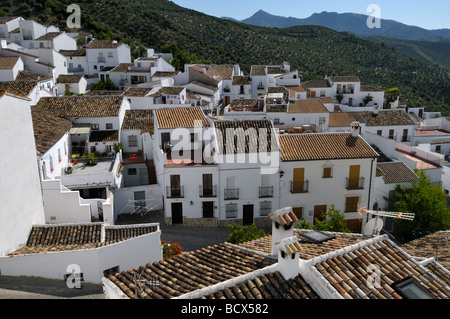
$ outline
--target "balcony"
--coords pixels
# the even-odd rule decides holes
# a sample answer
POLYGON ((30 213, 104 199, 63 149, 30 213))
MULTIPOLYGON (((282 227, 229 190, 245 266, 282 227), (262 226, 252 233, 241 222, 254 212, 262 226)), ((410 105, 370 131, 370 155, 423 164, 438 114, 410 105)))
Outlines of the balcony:
POLYGON ((262 85, 258 85, 257 88, 257 90, 263 90, 266 88, 262 85))
POLYGON ((71 73, 84 73, 84 68, 68 68, 68 72, 71 73))
POLYGON ((364 177, 360 178, 349 178, 345 179, 347 180, 346 186, 347 190, 351 190, 364 189, 364 181, 365 181, 364 177))
POLYGON ((166 197, 169 198, 184 198, 184 186, 175 187, 171 187, 167 186, 166 189, 166 197))
POLYGON ((273 186, 269 186, 271 187, 259 187, 259 198, 269 198, 273 197, 273 186))
POLYGON ((199 186, 199 197, 216 197, 217 195, 217 186, 215 185, 206 187, 202 186, 199 186))
POLYGON ((291 181, 291 185, 290 192, 294 194, 303 193, 308 193, 309 191, 309 181, 307 180, 303 182, 297 182, 291 181))
POLYGON ((227 200, 235 200, 239 199, 239 188, 234 188, 232 189, 224 189, 224 199, 227 200))
POLYGON ((105 57, 98 57, 97 60, 98 63, 105 63, 105 57))
POLYGON ((354 94, 354 89, 337 89, 336 92, 336 94, 354 94))

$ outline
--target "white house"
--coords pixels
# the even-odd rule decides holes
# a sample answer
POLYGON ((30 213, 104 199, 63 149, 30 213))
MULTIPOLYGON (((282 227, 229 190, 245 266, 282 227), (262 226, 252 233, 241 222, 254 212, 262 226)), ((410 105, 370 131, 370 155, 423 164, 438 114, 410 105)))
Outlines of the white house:
POLYGON ((33 105, 40 99, 40 89, 36 81, 0 81, 0 91, 4 90, 12 94, 28 98, 30 100, 30 104, 33 105))
POLYGON ((284 62, 283 65, 252 65, 251 68, 250 74, 252 85, 251 90, 252 98, 257 99, 261 95, 265 95, 268 91, 268 87, 276 86, 276 77, 286 73, 290 73, 290 65, 286 62, 284 62))
POLYGON ((88 71, 88 67, 86 55, 86 49, 84 48, 79 48, 81 49, 73 50, 60 50, 59 53, 63 55, 66 59, 68 69, 68 73, 73 74, 85 75, 88 71))
POLYGON ((229 105, 233 100, 240 99, 251 99, 252 95, 251 92, 252 82, 251 77, 247 76, 243 76, 237 75, 239 76, 233 76, 232 80, 231 85, 225 86, 223 87, 224 93, 225 101, 224 106, 229 105), (228 96, 228 99, 225 97, 228 96))
POLYGON ((58 52, 63 49, 66 50, 76 50, 77 48, 76 40, 71 37, 64 32, 49 32, 31 41, 27 41, 27 48, 31 49, 40 48, 45 48, 54 50, 58 52))
POLYGON ((374 199, 372 194, 374 188, 377 159, 378 155, 366 141, 358 135, 356 126, 351 133, 329 133, 307 134, 279 135, 279 140, 281 151, 280 176, 280 207, 291 206, 298 219, 304 220, 313 225, 316 218, 322 221, 322 215, 333 205, 345 215, 348 226, 352 231, 361 232, 362 225, 357 212, 357 203, 361 201, 372 204, 374 199))
POLYGON ((44 213, 36 153, 29 99, 23 96, 12 94, 7 91, 0 91, 0 130, 2 137, 2 146, 9 155, 0 158, 0 175, 2 179, 0 186, 0 191, 2 195, 2 207, 0 215, 0 257, 8 254, 24 245, 27 241, 32 225, 44 223, 44 213))
POLYGON ((131 63, 131 55, 129 46, 125 44, 118 42, 114 40, 99 40, 95 39, 87 44, 86 49, 86 56, 87 70, 85 70, 85 74, 91 75, 98 74, 101 69, 105 67, 115 67, 122 63, 131 63))
POLYGON ((6 39, 10 41, 12 41, 9 34, 14 30, 18 29, 19 27, 19 21, 24 19, 20 17, 1 17, 0 20, 0 39, 6 39))
POLYGON ((20 71, 24 69, 24 65, 22 60, 20 56, 0 56, 0 81, 14 81, 16 78, 19 72, 20 71))
POLYGON ((67 92, 71 92, 75 94, 83 94, 86 92, 87 82, 85 78, 81 75, 60 74, 56 80, 56 85, 57 91, 59 95, 64 95, 66 91, 67 92))

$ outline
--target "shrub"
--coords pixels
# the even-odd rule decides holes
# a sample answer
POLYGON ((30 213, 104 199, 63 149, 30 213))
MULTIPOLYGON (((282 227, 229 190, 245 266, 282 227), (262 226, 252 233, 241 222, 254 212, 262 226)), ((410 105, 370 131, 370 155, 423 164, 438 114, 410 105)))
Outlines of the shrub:
POLYGON ((233 225, 231 224, 226 227, 231 231, 229 238, 225 241, 235 244, 243 243, 249 241, 263 237, 267 235, 264 231, 265 230, 260 229, 258 230, 255 224, 249 226, 233 225))
POLYGON ((163 247, 163 260, 169 260, 179 255, 182 255, 182 250, 181 246, 177 243, 167 244, 166 242, 162 241, 161 240, 161 244, 163 247))

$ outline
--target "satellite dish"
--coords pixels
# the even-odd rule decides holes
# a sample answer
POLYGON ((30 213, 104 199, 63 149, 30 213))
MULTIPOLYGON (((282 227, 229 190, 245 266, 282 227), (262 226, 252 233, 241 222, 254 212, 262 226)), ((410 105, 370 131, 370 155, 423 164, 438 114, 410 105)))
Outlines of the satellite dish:
POLYGON ((383 227, 383 221, 380 217, 376 217, 367 222, 367 223, 364 228, 364 235, 378 235, 383 227))

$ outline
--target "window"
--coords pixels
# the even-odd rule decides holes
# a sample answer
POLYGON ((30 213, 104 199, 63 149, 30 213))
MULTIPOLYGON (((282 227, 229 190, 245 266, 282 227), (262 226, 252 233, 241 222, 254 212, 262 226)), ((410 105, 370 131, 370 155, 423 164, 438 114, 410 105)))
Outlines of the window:
POLYGON ((129 147, 138 147, 137 138, 137 136, 133 135, 129 136, 128 137, 128 141, 129 147))
POLYGON ((394 130, 392 129, 390 130, 389 131, 389 139, 394 139, 394 130))
POLYGON ((323 178, 332 178, 332 168, 330 167, 324 167, 323 170, 323 178))
POLYGON ((106 145, 106 151, 108 152, 112 152, 112 146, 110 145, 106 145))
POLYGON ((108 52, 108 56, 109 58, 113 58, 113 52, 108 52))
POLYGON ((268 201, 263 201, 265 202, 260 202, 260 216, 266 216, 271 212, 272 208, 272 202, 268 201))
POLYGON ((225 207, 226 214, 226 218, 237 218, 237 213, 238 205, 236 204, 226 204, 225 207))
POLYGON ((44 43, 42 42, 39 43, 40 48, 44 48, 44 43))
POLYGON ((382 136, 382 130, 377 130, 377 135, 382 136))
POLYGON ((128 175, 137 175, 137 169, 135 168, 130 168, 126 171, 128 171, 128 175))
POLYGON ((320 97, 325 97, 326 92, 322 90, 320 92, 320 97))
POLYGON ((103 271, 103 273, 104 277, 109 277, 107 276, 112 275, 120 272, 120 268, 119 266, 115 266, 115 267, 110 268, 103 271))
POLYGON ((97 65, 95 65, 93 66, 94 70, 97 70, 97 65))
POLYGON ((280 119, 279 118, 275 118, 273 122, 275 126, 276 125, 279 125, 280 123, 280 119))
POLYGON ((359 197, 346 197, 345 208, 345 212, 357 212, 358 209, 357 204, 359 200, 359 197))
POLYGON ((395 290, 402 296, 406 299, 435 299, 437 298, 428 291, 417 281, 414 278, 410 277, 400 282, 395 285, 395 290))
POLYGON ((441 153, 441 145, 437 145, 435 151, 437 153, 441 153))
POLYGON ((108 130, 112 130, 113 128, 113 124, 111 123, 106 123, 106 129, 108 130))
POLYGON ((91 124, 91 130, 99 130, 99 124, 91 124))

